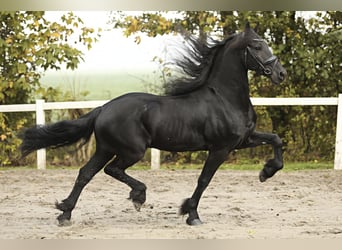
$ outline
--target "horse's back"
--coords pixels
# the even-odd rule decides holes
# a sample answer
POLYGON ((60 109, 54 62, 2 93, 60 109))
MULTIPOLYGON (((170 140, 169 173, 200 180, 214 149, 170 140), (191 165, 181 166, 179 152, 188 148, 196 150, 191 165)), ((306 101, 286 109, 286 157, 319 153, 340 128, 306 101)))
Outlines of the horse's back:
POLYGON ((142 147, 154 147, 166 150, 179 151, 205 149, 206 147, 203 134, 203 128, 206 117, 204 108, 197 107, 199 105, 194 98, 186 96, 181 97, 159 96, 143 93, 131 93, 116 98, 104 105, 95 125, 95 131, 98 141, 105 142, 106 146, 115 145, 120 146, 127 145, 142 147))

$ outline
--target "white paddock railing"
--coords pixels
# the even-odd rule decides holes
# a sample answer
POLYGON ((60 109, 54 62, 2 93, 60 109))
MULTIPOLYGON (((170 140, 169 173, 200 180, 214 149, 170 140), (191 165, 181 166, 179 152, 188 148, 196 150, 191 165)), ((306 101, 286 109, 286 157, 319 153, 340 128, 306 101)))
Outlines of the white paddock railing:
MULTIPOLYGON (((315 105, 326 106, 338 106, 337 113, 336 138, 335 148, 334 169, 342 170, 342 93, 338 97, 320 98, 312 97, 314 98, 251 98, 252 102, 254 106, 311 106, 315 105)), ((0 105, 0 112, 36 112, 36 124, 45 124, 45 110, 64 109, 70 109, 93 108, 101 106, 109 100, 97 101, 62 102, 47 102, 40 100, 36 100, 36 104, 26 104, 4 105, 0 105)), ((151 149, 151 169, 160 169, 160 151, 156 149, 151 149)), ((45 149, 37 150, 37 169, 46 169, 46 153, 45 149)))

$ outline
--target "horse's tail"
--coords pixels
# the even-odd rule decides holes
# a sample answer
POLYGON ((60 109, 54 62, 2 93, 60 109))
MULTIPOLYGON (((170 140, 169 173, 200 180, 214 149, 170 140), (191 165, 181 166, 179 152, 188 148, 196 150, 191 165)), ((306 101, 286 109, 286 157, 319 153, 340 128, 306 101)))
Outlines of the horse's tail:
POLYGON ((89 139, 94 130, 95 121, 97 117, 101 111, 101 107, 99 107, 86 114, 75 120, 66 120, 55 123, 48 125, 40 125, 27 129, 19 136, 22 140, 22 143, 20 147, 23 158, 34 151, 42 148, 53 147, 55 148, 73 144, 83 138, 85 144, 89 139))

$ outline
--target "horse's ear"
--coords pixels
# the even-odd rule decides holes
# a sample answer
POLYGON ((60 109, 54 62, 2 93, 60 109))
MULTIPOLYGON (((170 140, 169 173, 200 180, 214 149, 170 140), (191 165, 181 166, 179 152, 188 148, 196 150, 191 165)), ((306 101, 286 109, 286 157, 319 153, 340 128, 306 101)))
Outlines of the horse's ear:
POLYGON ((258 33, 259 27, 259 22, 258 22, 255 27, 254 30, 257 34, 258 33))
POLYGON ((250 24, 248 20, 245 25, 245 31, 250 29, 250 24))

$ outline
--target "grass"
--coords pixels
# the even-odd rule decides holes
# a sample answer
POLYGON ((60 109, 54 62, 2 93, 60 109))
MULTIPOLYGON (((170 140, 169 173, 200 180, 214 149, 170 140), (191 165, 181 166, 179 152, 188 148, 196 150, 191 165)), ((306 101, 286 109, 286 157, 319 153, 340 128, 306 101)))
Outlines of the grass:
MULTIPOLYGON (((290 162, 285 164, 283 171, 287 172, 289 171, 312 170, 316 170, 333 169, 333 163, 331 162, 290 162)), ((264 166, 261 164, 249 164, 245 163, 243 164, 224 164, 219 168, 222 170, 252 170, 259 171, 264 166)), ((161 170, 193 170, 202 169, 203 165, 199 164, 161 164, 161 170)), ((0 171, 9 170, 21 170, 36 169, 36 166, 24 166, 22 167, 0 167, 0 171)), ((151 169, 149 165, 138 164, 130 168, 132 170, 147 170, 151 169)), ((48 166, 47 168, 48 170, 63 169, 79 169, 79 166, 66 167, 56 166, 48 166)))
MULTIPOLYGON (((283 170, 284 171, 293 171, 304 170, 317 169, 321 170, 326 169, 333 169, 333 163, 331 162, 295 162, 291 163, 285 163, 283 170)), ((243 163, 245 164, 224 164, 219 168, 222 170, 254 170, 259 171, 264 166, 261 164, 256 164, 250 163, 252 164, 243 163)), ((202 169, 202 165, 198 164, 192 164, 190 165, 163 165, 162 164, 161 169, 177 170, 186 169, 202 169)))

